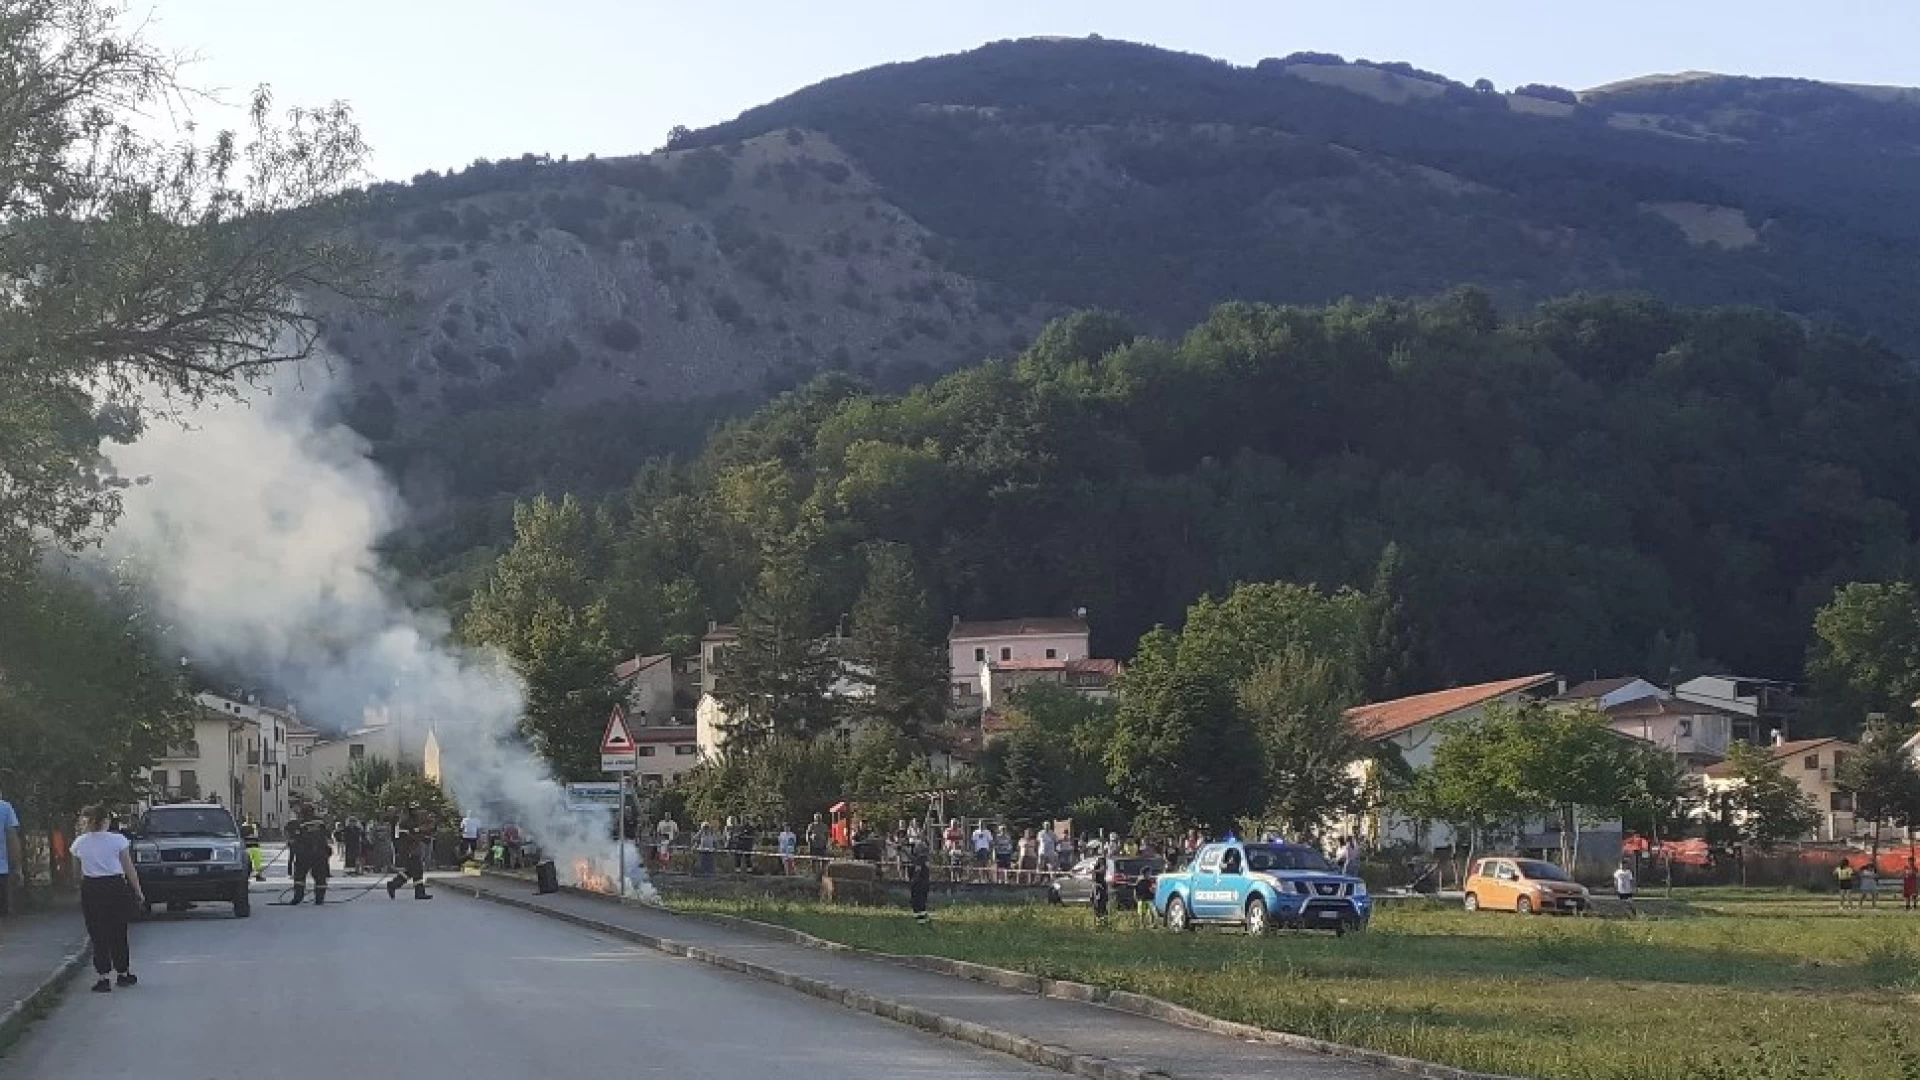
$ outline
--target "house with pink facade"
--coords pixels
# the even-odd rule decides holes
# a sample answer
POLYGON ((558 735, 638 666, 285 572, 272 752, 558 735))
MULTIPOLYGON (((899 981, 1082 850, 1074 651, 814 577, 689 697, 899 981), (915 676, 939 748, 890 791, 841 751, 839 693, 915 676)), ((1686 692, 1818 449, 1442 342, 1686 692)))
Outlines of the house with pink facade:
POLYGON ((993 663, 1083 660, 1089 657, 1089 626, 1083 617, 1036 617, 983 621, 967 621, 955 616, 948 636, 951 695, 956 707, 976 708, 984 705, 984 682, 987 666, 993 663))

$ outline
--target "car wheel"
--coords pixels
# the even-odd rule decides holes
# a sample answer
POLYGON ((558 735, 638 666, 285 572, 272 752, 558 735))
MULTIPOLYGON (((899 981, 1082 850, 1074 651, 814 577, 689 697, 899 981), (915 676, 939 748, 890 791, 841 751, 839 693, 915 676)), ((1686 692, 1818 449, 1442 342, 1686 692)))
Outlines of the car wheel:
POLYGON ((1061 905, 1064 901, 1057 887, 1050 886, 1047 895, 1048 903, 1054 905, 1061 905))
POLYGON ((1533 913, 1533 905, 1530 898, 1523 896, 1517 899, 1515 909, 1518 914, 1527 915, 1533 913))
POLYGON ((1191 928, 1191 921, 1187 907, 1182 897, 1176 896, 1169 900, 1165 918, 1166 924, 1169 929, 1175 931, 1184 931, 1191 928))
POLYGON ((1263 898, 1256 896, 1249 900, 1245 913, 1245 924, 1247 932, 1250 936, 1263 936, 1271 930, 1271 922, 1267 905, 1263 898))
POLYGON ((237 891, 232 900, 233 914, 235 918, 246 918, 250 916, 250 896, 244 883, 237 891))
POLYGON ((1473 912, 1477 912, 1480 908, 1480 904, 1479 899, 1475 893, 1469 892, 1464 896, 1464 907, 1466 911, 1473 912))

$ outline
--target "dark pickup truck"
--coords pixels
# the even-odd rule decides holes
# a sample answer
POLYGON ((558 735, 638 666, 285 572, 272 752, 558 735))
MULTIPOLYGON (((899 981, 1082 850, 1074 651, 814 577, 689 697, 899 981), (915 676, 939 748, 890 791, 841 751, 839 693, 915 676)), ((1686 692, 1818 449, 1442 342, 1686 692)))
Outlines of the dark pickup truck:
POLYGON ((135 865, 149 913, 157 903, 175 905, 198 901, 230 902, 235 917, 244 918, 251 914, 248 890, 249 865, 240 832, 229 810, 217 804, 163 804, 147 809, 130 835, 135 865))

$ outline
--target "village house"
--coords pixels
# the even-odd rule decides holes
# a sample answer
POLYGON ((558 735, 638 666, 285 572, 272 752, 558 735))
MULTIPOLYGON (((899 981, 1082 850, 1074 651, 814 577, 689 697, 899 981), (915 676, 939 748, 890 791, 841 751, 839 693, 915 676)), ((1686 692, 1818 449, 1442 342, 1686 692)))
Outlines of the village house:
POLYGON ((1726 675, 1707 675, 1681 682, 1675 687, 1673 696, 1681 700, 1714 706, 1731 714, 1730 739, 1758 746, 1772 742, 1775 732, 1788 733, 1792 709, 1792 684, 1783 681, 1726 675))
POLYGON ((1034 617, 986 621, 966 621, 955 615, 948 635, 950 688, 955 711, 977 712, 987 705, 986 690, 989 664, 999 663, 1084 660, 1089 657, 1089 628, 1082 611, 1071 617, 1034 617))
POLYGON ((626 688, 625 709, 629 730, 636 744, 637 763, 636 778, 644 786, 662 786, 673 782, 700 762, 697 694, 701 685, 703 666, 693 659, 676 660, 667 653, 634 657, 615 666, 615 678, 626 688))
MULTIPOLYGON (((1852 793, 1842 789, 1837 782, 1842 762, 1858 748, 1854 744, 1838 738, 1791 740, 1779 738, 1766 748, 1772 759, 1780 764, 1786 776, 1794 781, 1806 797, 1820 812, 1820 824, 1803 839, 1821 841, 1845 840, 1859 834, 1866 823, 1856 821, 1852 793)), ((1709 792, 1727 791, 1738 784, 1726 762, 1709 767, 1704 771, 1703 784, 1709 792)))
MULTIPOLYGON (((689 768, 700 759, 716 757, 723 752, 731 717, 717 695, 718 686, 723 677, 719 672, 725 652, 737 644, 739 637, 738 627, 710 623, 709 631, 702 637, 697 683, 700 693, 694 712, 696 758, 686 764, 689 768)), ((870 694, 869 673, 857 664, 841 661, 838 673, 825 695, 837 701, 857 700, 870 694)), ((852 735, 853 727, 843 726, 843 731, 852 735)), ((647 769, 642 761, 643 778, 647 769)), ((676 748, 676 756, 683 756, 676 748)))
POLYGON ((307 783, 316 789, 336 776, 344 775, 355 761, 381 759, 403 768, 421 772, 437 780, 439 751, 436 739, 427 725, 406 723, 386 709, 370 708, 363 713, 363 726, 339 735, 315 739, 305 752, 307 783))
POLYGON ((1736 723, 1744 725, 1748 717, 1717 705, 1681 698, 1642 678, 1627 676, 1584 682, 1552 698, 1552 704, 1566 706, 1590 705, 1598 709, 1614 732, 1644 741, 1676 757, 1693 776, 1725 759, 1736 723))
POLYGON ((986 710, 1004 709, 1010 705, 1015 694, 1027 687, 1040 683, 1059 685, 1089 698, 1104 699, 1112 696, 1114 685, 1122 669, 1120 662, 1113 659, 1083 658, 1079 659, 1060 659, 989 661, 981 671, 979 696, 986 710))
MULTIPOLYGON (((1553 673, 1538 674, 1460 687, 1349 708, 1345 716, 1353 730, 1368 741, 1392 743, 1408 766, 1419 770, 1430 765, 1439 746, 1445 741, 1445 725, 1479 719, 1492 706, 1546 700, 1565 689, 1553 673)), ((1424 852, 1467 844, 1468 837, 1456 835, 1447 824, 1428 823, 1422 833, 1418 824, 1394 812, 1385 810, 1346 825, 1373 846, 1411 844, 1424 852)), ((1584 822, 1579 844, 1584 851, 1617 851, 1622 838, 1620 822, 1584 822)), ((1531 823, 1514 838, 1516 848, 1523 851, 1543 851, 1558 847, 1558 834, 1550 831, 1551 823, 1531 823)), ((1353 765, 1358 780, 1369 782, 1376 763, 1368 761, 1353 765)))

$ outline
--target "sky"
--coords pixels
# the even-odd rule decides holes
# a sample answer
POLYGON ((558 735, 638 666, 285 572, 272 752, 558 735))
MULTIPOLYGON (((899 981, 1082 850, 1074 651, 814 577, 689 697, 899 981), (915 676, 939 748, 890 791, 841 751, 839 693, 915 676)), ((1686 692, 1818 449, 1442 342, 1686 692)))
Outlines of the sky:
MULTIPOLYGON (((1155 0, 951 0, 937 4, 898 0, 710 0, 704 3, 594 0, 128 0, 152 42, 196 57, 186 81, 241 102, 257 84, 270 84, 282 105, 350 102, 373 148, 372 173, 386 180, 524 153, 615 156, 657 149, 673 125, 704 126, 825 78, 882 63, 955 52, 1009 37, 1099 34, 1250 64, 1303 49, 1410 63, 1467 82, 1486 76, 1503 89, 1534 81, 1581 89, 1647 73, 1697 70, 1920 86, 1920 4, 1907 0, 1628 0, 1575 4, 1543 0, 1317 0, 1215 0, 1187 5, 1155 0)), ((230 126, 236 119, 204 104, 193 118, 203 126, 230 126)))

